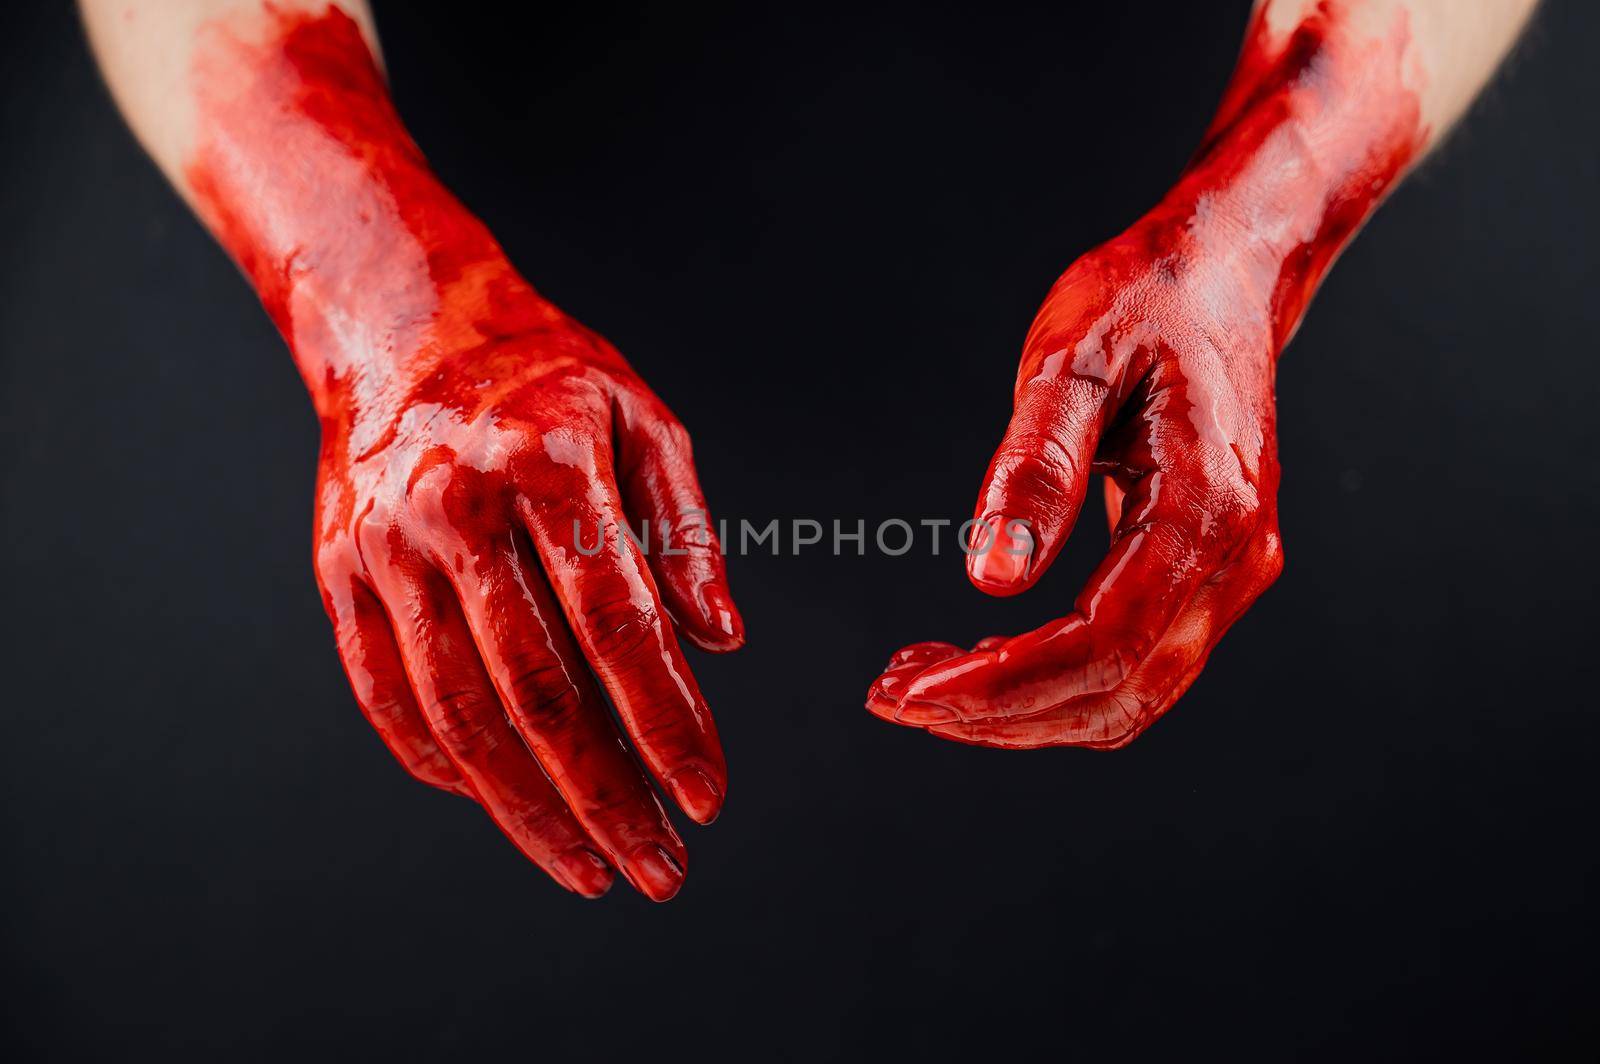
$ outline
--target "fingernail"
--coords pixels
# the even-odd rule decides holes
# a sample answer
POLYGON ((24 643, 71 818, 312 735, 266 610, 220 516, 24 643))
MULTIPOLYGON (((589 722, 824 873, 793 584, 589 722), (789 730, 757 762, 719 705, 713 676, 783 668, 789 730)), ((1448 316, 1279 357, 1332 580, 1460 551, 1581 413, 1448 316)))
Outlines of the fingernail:
POLYGON ((868 688, 866 706, 874 714, 885 717, 890 717, 897 706, 899 697, 894 687, 891 687, 887 676, 879 676, 868 688))
POLYGON ((611 867, 595 853, 583 847, 577 847, 559 856, 555 863, 566 883, 577 893, 588 898, 598 898, 608 891, 614 880, 611 867))
POLYGON ((684 868, 661 846, 654 844, 645 844, 636 848, 627 855, 623 863, 623 872, 635 887, 653 901, 662 902, 669 900, 679 891, 685 876, 684 868))
POLYGON ((990 529, 974 528, 973 542, 969 543, 968 569, 971 579, 981 586, 1008 590, 1025 580, 1036 544, 1026 522, 995 513, 982 519, 990 529))
POLYGON ((727 589, 719 584, 711 584, 703 589, 701 597, 707 622, 727 637, 729 650, 744 645, 745 633, 742 618, 734 604, 727 589))
POLYGON ((902 723, 920 726, 933 726, 950 723, 958 720, 959 716, 952 708, 934 703, 918 701, 901 702, 895 713, 895 720, 902 723))
POLYGON ((724 799, 722 793, 705 772, 690 767, 672 776, 670 783, 674 797, 684 812, 697 822, 703 825, 712 823, 719 815, 724 799))

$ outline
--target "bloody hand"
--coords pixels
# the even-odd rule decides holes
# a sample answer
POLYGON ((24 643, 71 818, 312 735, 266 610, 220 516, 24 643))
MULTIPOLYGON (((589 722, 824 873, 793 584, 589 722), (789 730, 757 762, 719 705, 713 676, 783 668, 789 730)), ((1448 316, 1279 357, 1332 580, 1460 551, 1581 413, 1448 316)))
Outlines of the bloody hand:
POLYGON ((476 798, 522 851, 580 894, 599 894, 609 883, 608 861, 653 898, 670 897, 683 877, 684 849, 611 720, 589 669, 599 676, 644 763, 695 821, 710 822, 720 810, 727 774, 714 725, 676 640, 675 627, 707 650, 734 650, 743 636, 709 529, 684 430, 607 343, 543 302, 507 271, 470 296, 484 304, 469 333, 401 356, 377 403, 358 402, 359 379, 339 390, 325 422, 319 481, 317 574, 348 672, 370 721, 416 777, 476 798), (648 559, 620 526, 631 519, 657 536, 648 559), (674 540, 669 554, 658 541, 667 525, 674 540))
POLYGON ((1105 474, 1112 547, 1067 616, 1016 638, 990 637, 968 651, 946 643, 919 643, 898 652, 869 691, 868 708, 881 717, 963 742, 1000 747, 1079 746, 1114 749, 1134 739, 1188 690, 1219 638, 1280 573, 1274 385, 1275 362, 1332 259, 1417 152, 1424 135, 1405 60, 1408 36, 1403 18, 1386 38, 1362 37, 1345 24, 1342 5, 1324 2, 1293 33, 1273 35, 1259 12, 1233 84, 1203 149, 1165 201, 1130 230, 1071 265, 1048 296, 1028 335, 1014 390, 1014 416, 980 489, 967 572, 979 589, 1000 596, 1030 588, 1055 558, 1077 519, 1093 472, 1105 474))
POLYGON ((1277 480, 1270 338, 1254 325, 1266 317, 1245 306, 1234 320, 1218 322, 1205 290, 1221 281, 1205 263, 1180 263, 1182 232, 1154 226, 1132 232, 1076 262, 1049 296, 1029 338, 1016 393, 1016 412, 982 487, 968 572, 974 584, 995 595, 1012 595, 1032 585, 1059 552, 1083 505, 1092 470, 1107 474, 1113 526, 1111 549, 1069 616, 1015 639, 986 641, 969 653, 938 642, 905 649, 874 687, 870 707, 881 715, 952 738, 1003 746, 1070 744, 1111 747, 1127 742, 1185 690, 1216 639, 1276 576, 1282 564, 1274 502, 1277 480))
POLYGON ((397 757, 419 779, 476 799, 520 850, 568 889, 594 897, 610 887, 613 867, 657 901, 673 896, 684 877, 685 849, 606 709, 602 685, 645 767, 695 821, 711 822, 722 806, 727 774, 715 727, 676 639, 679 632, 707 650, 735 650, 743 639, 682 427, 610 345, 541 298, 513 269, 484 227, 441 187, 393 114, 383 82, 353 21, 333 8, 322 14, 270 13, 266 27, 214 26, 197 62, 198 138, 185 178, 203 215, 249 275, 291 346, 319 412, 323 435, 318 478, 316 572, 346 670, 363 711, 397 757), (649 557, 621 527, 652 529, 649 557))

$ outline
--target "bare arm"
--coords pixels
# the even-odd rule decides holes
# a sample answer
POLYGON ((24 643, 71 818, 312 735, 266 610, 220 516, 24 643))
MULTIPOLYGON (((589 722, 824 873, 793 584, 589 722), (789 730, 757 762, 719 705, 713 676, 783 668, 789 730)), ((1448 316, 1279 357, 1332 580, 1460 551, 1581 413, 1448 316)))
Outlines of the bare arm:
POLYGON ((323 426, 317 490, 316 578, 358 703, 396 757, 419 779, 476 800, 520 850, 569 890, 592 897, 606 891, 616 870, 654 900, 671 898, 684 878, 685 850, 638 762, 691 818, 706 824, 719 813, 728 782, 717 732, 679 644, 680 635, 709 650, 735 650, 743 640, 683 428, 611 345, 543 299, 513 267, 490 233, 435 177, 391 105, 366 4, 299 0, 83 0, 84 17, 109 85, 141 141, 246 274, 287 340, 323 426), (647 557, 620 529, 649 521, 658 549, 647 557), (612 724, 600 685, 612 699, 623 727, 612 724))
MULTIPOLYGON (((103 75, 119 107, 141 144, 186 200, 192 198, 184 174, 184 164, 195 144, 198 118, 194 69, 197 49, 205 31, 246 22, 261 11, 261 0, 81 0, 80 7, 89 39, 103 75)), ((369 5, 363 0, 342 0, 337 6, 354 21, 377 62, 382 66, 377 35, 369 5)))
POLYGON ((1199 152, 1166 197, 1126 232, 1078 259, 1058 281, 1033 322, 1013 385, 1014 415, 980 489, 968 577, 990 595, 1012 595, 1030 588, 1054 560, 1079 517, 1094 472, 1104 476, 1112 549, 1064 617, 1023 636, 986 638, 970 650, 931 641, 898 652, 869 691, 868 708, 881 717, 960 741, 999 747, 1077 746, 1115 748, 1133 740, 1188 689, 1221 636, 1279 574, 1284 561, 1275 505, 1278 485, 1274 388, 1277 362, 1327 270, 1370 213, 1460 116, 1512 45, 1535 0, 1268 0, 1255 11, 1238 66, 1199 152))

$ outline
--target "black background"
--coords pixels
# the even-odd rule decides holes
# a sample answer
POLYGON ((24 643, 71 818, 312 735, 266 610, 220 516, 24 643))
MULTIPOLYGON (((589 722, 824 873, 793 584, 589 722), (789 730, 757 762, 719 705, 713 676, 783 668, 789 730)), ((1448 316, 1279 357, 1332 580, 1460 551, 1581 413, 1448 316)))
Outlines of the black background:
MULTIPOLYGON (((586 904, 547 884, 470 805, 411 783, 367 729, 346 689, 308 565, 316 425, 290 360, 247 288, 138 151, 98 83, 67 4, 14 13, 4 44, 0 320, 3 343, 3 933, 8 1039, 32 1056, 75 1057, 153 1045, 216 1059, 361 1050, 370 1059, 491 1050, 519 1059, 799 1059, 892 1049, 899 1059, 1003 1059, 1021 1050, 1338 1057, 1595 1050, 1595 750, 1597 181, 1595 6, 1552 2, 1468 124, 1382 211, 1332 274, 1280 373, 1285 575, 1224 642, 1192 694, 1127 751, 1004 753, 965 748, 877 722, 860 708, 867 682, 903 642, 1024 630, 1062 612, 1105 541, 1097 514, 1038 591, 1006 603, 983 597, 951 556, 734 558, 730 572, 751 632, 740 655, 694 658, 731 756, 731 801, 714 828, 688 828, 691 876, 678 900, 656 907, 624 889, 586 904)), ((993 4, 817 12, 572 9, 510 23, 474 5, 381 5, 378 16, 400 108, 438 168, 547 295, 614 340, 690 427, 714 512, 734 519, 964 517, 1005 419, 1019 342, 1046 287, 1074 256, 1131 221, 1163 191, 1196 143, 1235 57, 1248 4, 1181 1, 1008 10, 993 4)))

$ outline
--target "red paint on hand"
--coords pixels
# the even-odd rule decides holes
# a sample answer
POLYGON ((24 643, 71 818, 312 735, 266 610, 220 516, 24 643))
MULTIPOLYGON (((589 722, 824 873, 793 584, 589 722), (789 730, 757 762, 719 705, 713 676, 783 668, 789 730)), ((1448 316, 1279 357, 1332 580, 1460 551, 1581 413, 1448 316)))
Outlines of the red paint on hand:
POLYGON ((990 594, 1012 594, 1031 586, 1057 555, 1078 517, 1093 471, 1110 477, 1107 504, 1115 504, 1112 548, 1066 617, 1013 639, 987 639, 969 652, 942 642, 918 644, 898 653, 868 693, 872 713, 958 741, 998 747, 1078 746, 1115 748, 1133 740, 1188 690, 1219 638, 1277 576, 1282 564, 1276 506, 1278 478, 1273 387, 1276 362, 1332 261, 1426 142, 1415 88, 1407 84, 1409 35, 1403 20, 1378 39, 1357 35, 1339 4, 1326 0, 1289 35, 1275 36, 1259 11, 1231 86, 1201 150, 1169 195, 1128 231, 1073 263, 1050 292, 1027 337, 1015 387, 1015 416, 985 476, 976 514, 1026 520, 1033 542, 1024 566, 1012 555, 975 557, 968 563, 972 581, 990 594))
POLYGON ((321 419, 315 569, 346 669, 363 710, 397 757, 417 778, 476 799, 520 850, 573 892, 597 896, 610 886, 613 867, 655 900, 670 898, 684 879, 685 849, 606 709, 597 675, 645 766, 695 820, 708 823, 720 810, 728 779, 716 729, 677 640, 680 633, 708 649, 733 650, 744 640, 682 426, 609 344, 543 299, 516 273, 485 227, 441 186, 404 130, 357 24, 334 8, 316 16, 271 11, 258 27, 223 21, 205 29, 194 73, 198 134, 185 174, 201 214, 244 270, 291 347, 321 419), (699 528, 646 557, 619 529, 627 522, 699 528), (606 550, 580 551, 606 529, 606 550))

